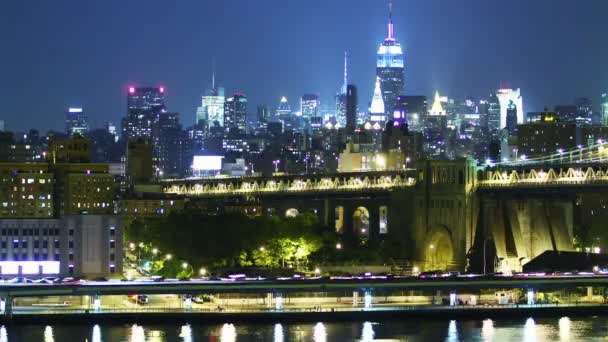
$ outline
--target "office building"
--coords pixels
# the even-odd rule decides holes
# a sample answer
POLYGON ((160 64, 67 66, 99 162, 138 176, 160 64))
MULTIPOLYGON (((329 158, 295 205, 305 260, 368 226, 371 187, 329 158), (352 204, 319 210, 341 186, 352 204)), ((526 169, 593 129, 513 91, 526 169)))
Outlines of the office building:
POLYGON ((507 111, 511 105, 514 106, 517 113, 517 123, 520 124, 524 123, 524 117, 523 98, 521 94, 521 90, 519 88, 514 90, 513 89, 503 88, 504 89, 499 89, 496 93, 500 107, 500 129, 505 128, 507 119, 507 111))
MULTIPOLYGON (((494 134, 502 128, 501 123, 501 107, 499 99, 496 94, 491 94, 488 100, 487 105, 487 121, 486 119, 488 130, 494 134)), ((505 124, 506 126, 506 119, 505 124)))
POLYGON ((318 94, 306 94, 301 97, 300 106, 300 110, 303 118, 309 120, 314 117, 319 117, 319 112, 320 102, 318 94))
POLYGON ((245 94, 241 92, 235 92, 232 97, 226 99, 224 107, 224 127, 226 131, 238 131, 244 133, 246 129, 247 111, 247 98, 245 94))
POLYGON ((428 111, 427 98, 426 96, 400 96, 398 103, 402 104, 405 103, 405 109, 407 116, 408 130, 421 132, 423 128, 424 119, 428 111))
POLYGON ((123 242, 123 225, 122 220, 119 216, 109 215, 68 215, 60 218, 28 219, 0 219, 0 274, 5 277, 23 276, 30 278, 35 278, 44 276, 73 277, 90 277, 122 276, 123 242))
POLYGON ((165 91, 164 87, 153 88, 149 87, 140 88, 134 87, 129 87, 127 95, 127 116, 122 121, 122 138, 126 140, 138 138, 144 138, 148 139, 152 137, 153 126, 159 114, 167 109, 164 102, 165 91))
MULTIPOLYGON (((357 121, 358 98, 357 87, 351 84, 347 85, 346 100, 346 129, 349 134, 354 131, 356 127, 357 121)), ((337 124, 340 124, 339 120, 337 124)))
POLYGON ((392 115, 396 102, 397 96, 403 94, 405 85, 404 66, 404 57, 401 45, 395 40, 394 29, 392 18, 392 2, 389 2, 389 20, 387 37, 380 46, 377 52, 377 62, 376 75, 380 83, 380 87, 385 108, 385 115, 392 115))
POLYGON ((89 128, 88 120, 83 108, 70 107, 66 112, 66 132, 69 136, 76 134, 83 136, 88 132, 89 128))
POLYGON ((542 157, 577 148, 577 129, 575 123, 562 122, 556 121, 556 113, 544 112, 540 121, 523 124, 518 126, 518 148, 519 159, 527 158, 542 157))

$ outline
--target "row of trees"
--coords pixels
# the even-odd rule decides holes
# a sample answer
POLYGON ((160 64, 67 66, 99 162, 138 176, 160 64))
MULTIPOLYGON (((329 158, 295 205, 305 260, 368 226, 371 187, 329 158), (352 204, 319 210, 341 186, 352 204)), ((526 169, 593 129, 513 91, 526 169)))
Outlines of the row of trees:
POLYGON ((201 266, 207 269, 254 267, 268 269, 309 269, 328 263, 382 263, 398 257, 401 247, 392 239, 363 246, 357 241, 341 241, 334 230, 320 223, 316 215, 304 213, 291 218, 269 217, 264 216, 252 217, 234 213, 228 213, 220 215, 210 215, 192 210, 188 210, 166 216, 135 220, 126 228, 126 241, 142 242, 143 259, 148 258, 149 266, 153 273, 173 277, 197 273, 201 266), (159 250, 172 256, 168 259, 158 254, 159 250))

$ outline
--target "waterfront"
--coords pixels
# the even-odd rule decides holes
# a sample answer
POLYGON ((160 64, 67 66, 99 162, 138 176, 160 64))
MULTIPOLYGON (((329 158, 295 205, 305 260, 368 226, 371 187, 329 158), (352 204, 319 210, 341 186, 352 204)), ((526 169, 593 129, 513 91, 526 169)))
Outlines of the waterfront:
POLYGON ((206 341, 228 342, 235 341, 273 341, 277 342, 290 341, 401 341, 547 341, 604 340, 608 332, 608 316, 583 317, 527 318, 486 320, 422 320, 412 319, 370 322, 349 322, 269 324, 235 324, 229 323, 213 325, 196 324, 188 325, 175 324, 155 325, 139 325, 135 324, 113 325, 109 324, 95 325, 21 325, 1 326, 0 331, 0 342, 42 341, 47 342, 63 341, 120 342, 183 342, 206 341))

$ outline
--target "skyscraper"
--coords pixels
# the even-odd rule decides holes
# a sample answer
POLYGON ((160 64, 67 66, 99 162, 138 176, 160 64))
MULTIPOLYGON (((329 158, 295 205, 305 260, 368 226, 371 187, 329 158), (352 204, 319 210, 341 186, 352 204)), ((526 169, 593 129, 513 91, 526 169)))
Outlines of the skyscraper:
POLYGON ((496 94, 491 94, 488 100, 487 107, 487 124, 489 132, 496 132, 501 129, 501 108, 499 100, 496 94))
POLYGON ((225 103, 224 122, 224 126, 227 131, 237 129, 241 132, 245 132, 246 128, 247 110, 247 98, 245 94, 240 92, 235 92, 231 98, 226 99, 225 103))
POLYGON ((601 124, 603 125, 607 125, 608 121, 608 93, 603 93, 601 97, 601 124))
POLYGON ((89 131, 88 119, 83 109, 84 108, 76 108, 72 107, 67 109, 66 116, 66 132, 68 135, 79 134, 83 136, 89 131))
MULTIPOLYGON (((348 54, 346 51, 344 54, 344 74, 343 85, 338 93, 335 98, 336 106, 335 111, 336 109, 335 117, 338 124, 343 127, 348 126, 347 111, 347 99, 348 77, 348 54)), ((356 94, 356 87, 355 89, 355 96, 356 94)))
POLYGON ((401 45, 396 40, 394 34, 394 28, 392 20, 392 1, 389 0, 389 14, 388 33, 387 37, 380 46, 377 52, 377 66, 376 73, 377 77, 380 81, 380 86, 385 108, 386 115, 392 115, 396 102, 397 96, 403 94, 405 85, 404 74, 404 58, 401 45))
POLYGON ((319 117, 319 108, 320 104, 319 95, 315 94, 306 94, 301 97, 300 106, 301 113, 303 118, 307 119, 311 119, 313 117, 319 117))
POLYGON ((409 131, 419 131, 419 132, 423 130, 424 118, 426 115, 428 110, 427 97, 425 96, 401 96, 402 100, 406 102, 406 111, 408 127, 409 131))
POLYGON ((510 135, 512 135, 516 134, 517 130, 517 124, 518 126, 517 119, 517 108, 513 102, 514 101, 509 101, 509 103, 507 107, 506 124, 505 128, 506 128, 510 135))
POLYGON ((164 99, 165 87, 160 87, 154 88, 150 87, 138 88, 132 86, 128 88, 127 101, 127 116, 122 121, 122 137, 127 140, 139 137, 149 139, 152 135, 152 129, 155 121, 160 113, 166 110, 164 99))
POLYGON ((517 113, 517 123, 521 125, 524 121, 524 116, 523 99, 519 88, 515 90, 506 88, 498 90, 496 94, 500 105, 500 129, 505 128, 507 119, 507 111, 509 107, 512 101, 516 109, 517 113))
POLYGON ((386 121, 387 116, 386 113, 386 107, 383 98, 381 90, 380 79, 381 78, 377 77, 374 91, 371 103, 369 110, 370 116, 370 121, 373 123, 379 123, 383 128, 386 121))
POLYGON ((201 120, 206 123, 207 127, 214 127, 215 125, 224 126, 224 115, 225 91, 223 87, 217 87, 215 83, 215 74, 213 72, 211 88, 207 89, 204 96, 202 96, 201 105, 197 110, 196 117, 196 123, 198 124, 201 120))
POLYGON ((256 117, 257 123, 257 127, 260 128, 266 129, 268 123, 270 119, 270 111, 267 105, 258 105, 257 108, 256 117))
POLYGON ((355 85, 351 84, 347 86, 346 95, 346 128, 348 133, 354 132, 355 128, 356 128, 357 118, 358 98, 357 89, 355 85))

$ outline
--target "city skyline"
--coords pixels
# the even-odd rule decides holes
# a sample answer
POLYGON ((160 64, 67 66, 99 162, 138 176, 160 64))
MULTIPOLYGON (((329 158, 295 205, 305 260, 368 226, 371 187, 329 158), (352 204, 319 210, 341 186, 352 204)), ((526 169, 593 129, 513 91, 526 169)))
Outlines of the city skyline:
MULTIPOLYGON (((174 28, 161 25, 138 26, 140 14, 163 15, 161 6, 150 6, 137 13, 133 4, 120 11, 115 2, 87 9, 81 4, 69 1, 56 5, 10 4, 7 13, 28 11, 28 16, 12 16, 0 26, 11 25, 17 28, 17 34, 6 38, 8 52, 0 57, 0 71, 7 77, 0 88, 6 103, 1 115, 9 129, 43 128, 62 129, 58 121, 69 106, 81 106, 87 111, 93 127, 100 127, 107 121, 119 122, 125 111, 125 95, 129 86, 165 86, 167 90, 167 106, 172 111, 179 112, 186 126, 192 124, 201 98, 211 79, 211 61, 215 59, 216 83, 230 93, 239 90, 247 94, 251 102, 250 112, 259 104, 266 104, 273 111, 282 96, 286 96, 293 107, 305 93, 320 93, 322 106, 330 105, 342 85, 343 53, 349 51, 349 79, 359 88, 360 110, 366 109, 374 89, 376 49, 386 36, 387 9, 385 1, 370 2, 364 1, 350 11, 350 18, 339 16, 341 2, 330 3, 286 4, 271 2, 254 6, 243 1, 237 3, 231 17, 234 23, 215 31, 177 20, 174 28), (237 57, 225 48, 226 37, 237 36, 248 54, 237 57), (251 30, 256 15, 264 17, 279 17, 251 30), (33 101, 27 100, 33 86, 46 90, 33 101), (63 10, 72 14, 57 22, 52 14, 63 10), (152 48, 158 39, 167 47, 151 55, 152 48), (109 15, 117 15, 112 28, 102 25, 109 15), (314 28, 301 23, 314 16, 319 20, 314 28), (341 24, 337 30, 329 29, 337 19, 341 24), (291 30, 278 30, 286 24, 291 30)), ((486 97, 504 81, 523 91, 527 112, 574 101, 575 97, 586 96, 594 101, 595 109, 599 110, 599 96, 606 88, 607 71, 602 70, 600 61, 608 57, 608 50, 600 44, 599 15, 608 5, 589 1, 582 6, 562 1, 543 1, 531 5, 517 0, 508 10, 498 5, 469 0, 458 4, 415 1, 395 1, 393 17, 396 38, 404 47, 407 85, 406 94, 432 96, 435 90, 452 97, 486 97), (576 34, 569 31, 558 22, 567 17, 577 22, 576 34), (552 17, 541 25, 533 20, 539 16, 552 17), (479 25, 463 21, 464 17, 478 19, 479 25), (440 26, 427 21, 432 18, 443 21, 440 26), (590 55, 579 51, 595 51, 590 55), (482 23, 485 30, 477 30, 482 23)), ((190 4, 168 9, 168 17, 190 16, 187 12, 200 8, 209 26, 228 18, 228 4, 190 4)))

